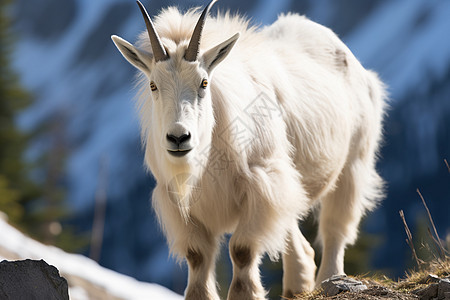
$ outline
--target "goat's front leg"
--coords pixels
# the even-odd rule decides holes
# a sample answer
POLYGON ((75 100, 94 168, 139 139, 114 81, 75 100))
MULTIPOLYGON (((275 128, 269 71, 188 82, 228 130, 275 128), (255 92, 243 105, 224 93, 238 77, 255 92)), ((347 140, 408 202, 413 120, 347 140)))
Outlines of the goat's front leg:
POLYGON ((233 277, 228 294, 228 300, 260 300, 265 299, 265 292, 260 280, 259 265, 261 258, 261 254, 257 249, 257 248, 250 244, 245 242, 240 242, 232 238, 230 241, 230 255, 232 259, 233 267, 233 277))
POLYGON ((188 284, 185 293, 186 300, 216 300, 220 299, 217 292, 215 276, 215 259, 217 251, 217 243, 216 239, 210 236, 205 232, 193 232, 192 238, 189 239, 185 254, 188 264, 188 284))
POLYGON ((153 206, 160 219, 165 221, 163 228, 173 254, 180 258, 186 258, 188 265, 188 284, 184 294, 187 300, 218 300, 219 298, 217 291, 215 276, 215 259, 218 247, 219 241, 218 237, 214 235, 198 220, 192 217, 187 222, 180 213, 180 208, 169 198, 166 186, 158 184, 153 192, 153 206))
POLYGON ((304 210, 307 199, 301 186, 295 169, 284 161, 276 160, 263 167, 253 167, 246 192, 246 196, 239 201, 240 218, 230 242, 230 254, 233 264, 233 279, 228 294, 228 300, 258 300, 265 299, 266 294, 261 283, 258 267, 263 254, 267 253, 271 259, 276 259, 280 253, 285 250, 288 235, 299 216, 304 210))

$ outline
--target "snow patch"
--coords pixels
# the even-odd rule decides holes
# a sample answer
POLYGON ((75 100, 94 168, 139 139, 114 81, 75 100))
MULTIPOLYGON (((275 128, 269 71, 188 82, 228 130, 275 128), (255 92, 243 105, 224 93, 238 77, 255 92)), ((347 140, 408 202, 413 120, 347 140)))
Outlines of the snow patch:
MULTIPOLYGON (((168 289, 156 284, 140 282, 128 276, 123 275, 102 267, 92 260, 81 255, 67 253, 56 247, 44 245, 26 236, 11 226, 2 218, 0 218, 0 230, 1 234, 0 243, 0 247, 22 259, 43 259, 49 264, 58 268, 62 275, 70 275, 78 277, 102 288, 111 295, 118 298, 134 300, 145 299, 154 299, 177 300, 183 299, 181 296, 173 292, 168 289)), ((89 299, 87 292, 81 286, 71 286, 69 292, 71 300, 80 300, 89 299)), ((0 257, 0 259, 6 259, 6 257, 0 257)))

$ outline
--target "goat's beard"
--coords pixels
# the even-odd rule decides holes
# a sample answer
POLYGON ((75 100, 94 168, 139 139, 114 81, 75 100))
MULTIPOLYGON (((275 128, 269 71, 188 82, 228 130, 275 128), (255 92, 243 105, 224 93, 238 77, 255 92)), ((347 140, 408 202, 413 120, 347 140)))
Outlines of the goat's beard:
POLYGON ((186 163, 187 164, 171 164, 169 174, 168 181, 166 185, 169 199, 177 206, 183 219, 187 223, 190 218, 190 209, 192 204, 200 198, 200 192, 198 185, 204 169, 199 165, 186 163))

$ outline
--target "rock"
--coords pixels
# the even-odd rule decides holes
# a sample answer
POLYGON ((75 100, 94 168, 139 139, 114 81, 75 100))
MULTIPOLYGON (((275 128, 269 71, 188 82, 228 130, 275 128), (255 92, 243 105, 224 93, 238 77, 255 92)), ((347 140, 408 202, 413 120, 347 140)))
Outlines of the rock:
POLYGON ((321 288, 323 289, 323 293, 327 296, 334 296, 340 293, 345 291, 354 292, 362 291, 367 289, 367 286, 361 282, 357 280, 350 278, 345 275, 335 275, 328 279, 323 281, 321 284, 321 288))
POLYGON ((28 259, 20 261, 7 261, 5 260, 0 263, 0 299, 37 299, 60 300, 69 300, 67 280, 59 275, 59 271, 53 266, 48 265, 44 260, 37 261, 28 259))
POLYGON ((427 277, 417 283, 424 284, 435 283, 439 283, 441 279, 436 275, 433 274, 429 274, 427 277))
POLYGON ((429 300, 433 299, 444 300, 450 300, 450 280, 446 278, 442 279, 433 276, 432 279, 435 283, 432 283, 428 286, 424 288, 420 289, 417 290, 412 293, 416 294, 422 300, 429 300))
POLYGON ((438 285, 438 299, 441 300, 441 299, 450 300, 450 280, 448 279, 441 279, 438 285))
POLYGON ((413 294, 419 296, 419 299, 424 300, 430 300, 436 298, 438 294, 438 283, 433 283, 428 286, 424 288, 423 288, 413 291, 413 294))

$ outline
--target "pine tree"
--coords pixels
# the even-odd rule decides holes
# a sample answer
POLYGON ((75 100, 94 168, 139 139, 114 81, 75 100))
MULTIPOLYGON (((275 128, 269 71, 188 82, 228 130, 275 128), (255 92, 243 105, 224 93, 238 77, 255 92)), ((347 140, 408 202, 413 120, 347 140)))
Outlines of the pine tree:
POLYGON ((11 222, 17 225, 22 225, 25 215, 24 207, 34 198, 38 196, 38 188, 26 177, 26 167, 22 158, 27 139, 26 135, 18 130, 15 123, 15 117, 18 112, 30 103, 30 98, 28 93, 21 87, 17 76, 12 70, 9 62, 11 54, 13 41, 9 29, 10 22, 5 14, 6 8, 10 1, 4 0, 0 0, 0 69, 0 210, 7 214, 11 222))
MULTIPOLYGON (((53 244, 69 251, 79 250, 81 246, 86 244, 85 240, 75 236, 69 228, 61 226, 61 222, 69 216, 62 203, 65 197, 64 188, 60 182, 63 175, 62 166, 64 162, 64 150, 60 147, 52 147, 50 151, 44 154, 37 164, 45 179, 38 184, 30 179, 31 168, 30 163, 25 161, 24 156, 29 141, 34 133, 25 133, 17 128, 16 119, 19 113, 31 103, 33 97, 21 86, 18 75, 13 71, 10 62, 14 44, 14 37, 11 31, 11 21, 6 13, 11 0, 0 0, 0 137, 0 214, 5 214, 9 222, 31 236, 47 244, 53 244)), ((38 128, 35 132, 43 131, 50 135, 55 135, 55 128, 59 128, 57 120, 52 123, 44 125, 44 128, 38 128)))

